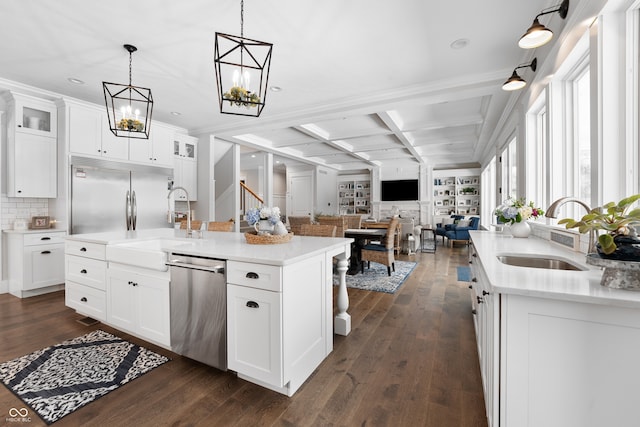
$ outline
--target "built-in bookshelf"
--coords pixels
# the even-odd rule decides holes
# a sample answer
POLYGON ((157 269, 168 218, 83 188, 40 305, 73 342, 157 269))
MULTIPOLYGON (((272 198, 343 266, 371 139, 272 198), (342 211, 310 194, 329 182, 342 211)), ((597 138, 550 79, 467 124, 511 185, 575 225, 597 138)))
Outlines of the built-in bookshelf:
POLYGON ((480 211, 480 187, 479 176, 446 176, 434 178, 434 192, 433 196, 434 202, 434 216, 455 214, 466 215, 479 215, 480 211))
POLYGON ((371 212, 371 180, 362 176, 346 177, 338 179, 338 203, 341 214, 358 214, 369 215, 371 212))

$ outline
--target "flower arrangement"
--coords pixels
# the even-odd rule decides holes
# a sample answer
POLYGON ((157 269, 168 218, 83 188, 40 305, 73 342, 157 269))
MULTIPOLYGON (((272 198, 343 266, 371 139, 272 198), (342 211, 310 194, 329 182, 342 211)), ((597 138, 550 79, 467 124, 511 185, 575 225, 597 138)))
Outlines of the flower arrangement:
POLYGON ((540 207, 535 207, 533 201, 526 203, 524 198, 517 199, 512 198, 508 199, 501 205, 496 208, 495 214, 501 223, 507 223, 511 224, 529 220, 530 218, 536 219, 544 214, 544 212, 540 207))
POLYGON ((263 207, 259 208, 253 208, 248 210, 245 216, 245 218, 249 225, 253 225, 262 220, 269 220, 270 223, 274 225, 280 221, 280 211, 279 207, 263 207))
POLYGON ((238 86, 234 86, 228 91, 223 94, 223 99, 229 101, 232 106, 235 104, 237 106, 243 106, 247 108, 256 107, 260 103, 260 99, 258 95, 242 87, 238 86))
POLYGON ((138 132, 142 132, 144 128, 144 124, 140 121, 135 119, 130 119, 122 118, 118 123, 118 128, 121 130, 133 131, 138 132))

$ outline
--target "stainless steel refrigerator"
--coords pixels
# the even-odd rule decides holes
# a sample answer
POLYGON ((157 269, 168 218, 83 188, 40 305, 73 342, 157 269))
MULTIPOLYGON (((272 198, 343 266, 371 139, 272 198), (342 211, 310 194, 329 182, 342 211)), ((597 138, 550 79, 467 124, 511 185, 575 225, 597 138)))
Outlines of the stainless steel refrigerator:
POLYGON ((88 159, 72 159, 71 175, 71 234, 121 230, 129 230, 170 227, 167 220, 168 201, 167 196, 172 184, 172 169, 88 159))

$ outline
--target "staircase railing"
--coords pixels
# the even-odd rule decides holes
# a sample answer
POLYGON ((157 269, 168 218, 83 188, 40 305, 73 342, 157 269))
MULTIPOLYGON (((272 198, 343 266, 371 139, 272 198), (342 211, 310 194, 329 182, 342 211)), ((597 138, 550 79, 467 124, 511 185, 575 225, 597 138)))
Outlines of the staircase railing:
POLYGON ((241 181, 240 183, 240 209, 242 214, 246 213, 250 209, 257 208, 262 206, 265 201, 241 181))

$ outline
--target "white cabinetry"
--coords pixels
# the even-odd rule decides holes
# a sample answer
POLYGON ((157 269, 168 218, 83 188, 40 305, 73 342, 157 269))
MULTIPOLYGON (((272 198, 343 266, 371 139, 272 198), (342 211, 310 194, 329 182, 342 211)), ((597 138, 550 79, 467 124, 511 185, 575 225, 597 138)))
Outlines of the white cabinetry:
POLYGON ((107 265, 106 258, 106 245, 93 243, 67 240, 65 244, 65 269, 66 283, 65 304, 82 314, 101 321, 106 321, 106 298, 105 294, 107 265))
POLYGON ((228 368, 237 372, 238 376, 271 389, 290 396, 296 391, 331 350, 332 332, 326 325, 331 325, 331 283, 327 284, 327 260, 322 254, 301 262, 282 267, 231 261, 227 262, 227 314, 228 368))
MULTIPOLYGON (((189 192, 190 201, 197 201, 197 138, 181 134, 175 134, 173 144, 174 186, 180 186, 185 188, 189 192)), ((182 200, 186 201, 186 195, 182 192, 177 192, 175 196, 177 200, 182 200)))
POLYGON ((54 103, 24 95, 8 92, 7 98, 9 111, 7 133, 7 196, 14 197, 55 198, 57 193, 57 171, 56 167, 57 143, 57 111, 54 103))
POLYGON ((64 271, 64 231, 48 231, 29 233, 24 233, 15 231, 6 233, 6 250, 8 265, 9 290, 12 295, 22 298, 57 290, 61 288, 54 285, 61 285, 65 282, 64 271))
POLYGON ((110 264, 107 273, 106 295, 107 299, 107 322, 114 327, 131 333, 139 337, 166 347, 170 347, 170 303, 169 284, 170 280, 167 272, 160 272, 133 267, 110 264))
POLYGON ((69 152, 72 154, 77 154, 101 157, 111 159, 124 160, 128 159, 128 142, 126 138, 118 138, 113 135, 108 127, 107 116, 104 110, 83 105, 74 104, 67 101, 68 107, 68 121, 67 126, 69 138, 69 152))
POLYGON ((130 160, 142 163, 146 163, 160 166, 173 167, 173 151, 174 129, 162 125, 156 122, 152 122, 149 139, 130 138, 129 143, 129 154, 130 160))

